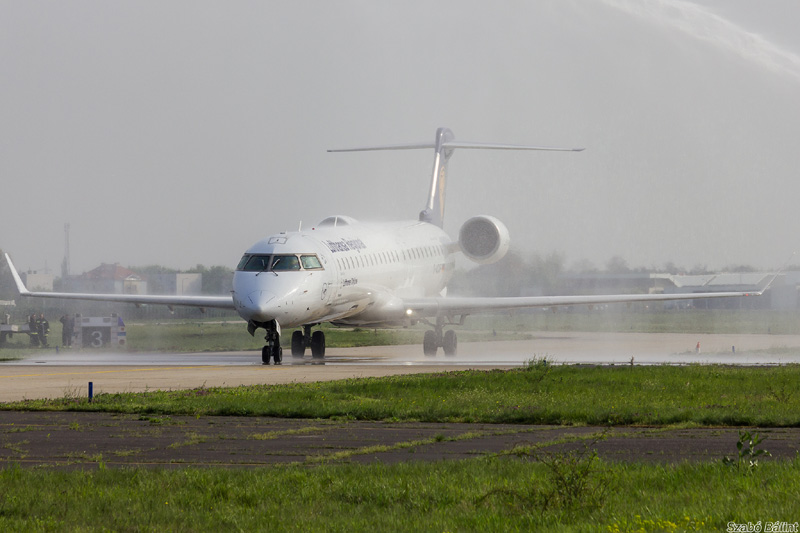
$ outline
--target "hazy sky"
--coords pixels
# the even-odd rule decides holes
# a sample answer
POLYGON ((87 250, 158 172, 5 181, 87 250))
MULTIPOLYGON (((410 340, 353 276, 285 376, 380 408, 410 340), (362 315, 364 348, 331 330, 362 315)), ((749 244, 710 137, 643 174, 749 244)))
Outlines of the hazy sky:
POLYGON ((327 148, 432 140, 436 127, 449 126, 460 140, 586 147, 583 153, 457 151, 451 162, 445 227, 453 235, 472 214, 494 214, 508 225, 514 246, 525 253, 561 251, 570 263, 586 258, 600 266, 617 254, 633 266, 750 264, 769 269, 800 248, 797 216, 800 187, 800 3, 795 1, 555 0, 493 2, 437 1, 287 1, 17 2, 0 0, 0 244, 22 268, 59 270, 64 248, 64 222, 69 222, 73 274, 107 262, 187 268, 197 264, 234 266, 245 249, 265 235, 312 224, 333 213, 369 220, 414 219, 426 200, 433 155, 426 151, 329 154, 327 148))

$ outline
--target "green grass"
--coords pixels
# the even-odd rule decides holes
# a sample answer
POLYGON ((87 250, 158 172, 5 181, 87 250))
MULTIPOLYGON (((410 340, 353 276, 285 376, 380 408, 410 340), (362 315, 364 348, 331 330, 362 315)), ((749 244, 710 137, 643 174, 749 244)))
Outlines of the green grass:
POLYGON ((287 530, 292 531, 521 531, 539 530, 570 531, 724 531, 728 522, 779 520, 794 522, 800 514, 800 461, 772 462, 745 476, 719 463, 663 465, 605 463, 590 457, 571 461, 569 456, 549 456, 536 460, 502 457, 429 463, 293 466, 240 470, 186 468, 177 470, 105 469, 101 462, 98 470, 66 472, 42 470, 32 471, 14 467, 0 471, 0 528, 6 531, 211 531, 287 530), (560 473, 577 473, 575 482, 560 473))
POLYGON ((658 366, 581 367, 551 365, 539 360, 525 368, 503 371, 469 371, 280 385, 263 385, 171 391, 97 395, 91 404, 84 398, 32 400, 2 405, 3 409, 79 410, 153 414, 230 415, 376 420, 601 425, 664 425, 673 424, 747 426, 800 426, 800 393, 796 386, 800 379, 800 365, 750 368, 696 365, 682 367, 658 366))

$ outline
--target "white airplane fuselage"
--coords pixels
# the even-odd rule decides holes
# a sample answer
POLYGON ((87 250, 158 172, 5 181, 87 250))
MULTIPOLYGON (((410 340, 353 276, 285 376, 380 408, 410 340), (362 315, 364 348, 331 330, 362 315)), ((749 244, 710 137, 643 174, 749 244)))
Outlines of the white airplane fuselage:
POLYGON ((325 322, 354 325, 395 323, 405 317, 401 299, 440 296, 454 271, 454 254, 459 248, 442 229, 427 222, 411 221, 365 224, 346 217, 331 217, 312 229, 273 235, 256 243, 247 250, 233 277, 233 300, 235 309, 243 319, 258 325, 274 320, 282 327, 294 327, 325 322), (253 266, 256 260, 268 267, 253 266))

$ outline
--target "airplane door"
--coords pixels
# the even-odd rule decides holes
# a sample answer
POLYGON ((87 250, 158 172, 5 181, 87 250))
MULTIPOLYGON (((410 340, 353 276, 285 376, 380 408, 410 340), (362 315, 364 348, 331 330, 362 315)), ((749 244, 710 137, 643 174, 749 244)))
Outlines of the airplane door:
POLYGON ((323 282, 320 297, 324 304, 331 306, 339 295, 341 287, 341 274, 335 259, 331 257, 323 256, 322 258, 325 268, 323 282))

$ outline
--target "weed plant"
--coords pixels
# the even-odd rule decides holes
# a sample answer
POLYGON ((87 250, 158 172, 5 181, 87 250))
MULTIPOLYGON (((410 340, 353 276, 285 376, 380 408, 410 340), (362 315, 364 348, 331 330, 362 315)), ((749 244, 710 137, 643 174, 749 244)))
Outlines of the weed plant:
POLYGON ((762 443, 763 438, 756 433, 751 433, 751 431, 741 430, 739 433, 739 438, 736 444, 738 456, 734 459, 727 457, 723 458, 722 463, 727 466, 734 468, 739 472, 750 473, 759 466, 757 457, 771 455, 766 449, 760 448, 756 448, 762 443))

